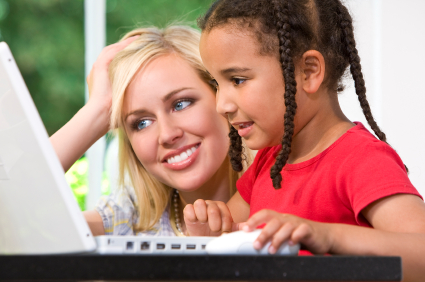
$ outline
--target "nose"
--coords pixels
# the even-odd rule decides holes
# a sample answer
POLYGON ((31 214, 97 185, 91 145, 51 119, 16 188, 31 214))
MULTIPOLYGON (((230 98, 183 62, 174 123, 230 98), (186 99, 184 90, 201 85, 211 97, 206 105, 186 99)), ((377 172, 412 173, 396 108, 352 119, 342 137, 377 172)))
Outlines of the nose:
POLYGON ((179 140, 183 135, 183 130, 176 123, 176 122, 171 119, 168 119, 164 120, 158 121, 159 125, 159 131, 158 142, 160 145, 173 144, 179 140))
POLYGON ((219 89, 216 94, 216 111, 220 114, 227 118, 232 115, 237 111, 237 105, 232 97, 231 93, 228 92, 223 89, 223 90, 219 89))

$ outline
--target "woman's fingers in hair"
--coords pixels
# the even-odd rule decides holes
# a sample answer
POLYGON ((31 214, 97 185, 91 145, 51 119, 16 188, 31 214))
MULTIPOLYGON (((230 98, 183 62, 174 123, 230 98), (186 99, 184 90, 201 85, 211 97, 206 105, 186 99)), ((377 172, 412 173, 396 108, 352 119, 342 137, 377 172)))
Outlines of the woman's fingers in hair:
POLYGON ((99 55, 92 68, 88 76, 87 77, 87 82, 88 84, 91 79, 94 71, 103 71, 107 73, 110 62, 112 61, 116 54, 122 50, 139 37, 140 36, 134 36, 126 39, 117 43, 112 44, 105 47, 103 49, 99 55))
POLYGON ((109 62, 114 58, 116 54, 125 48, 140 36, 138 34, 137 36, 133 36, 119 42, 112 44, 108 46, 103 49, 101 55, 104 55, 106 60, 109 62))

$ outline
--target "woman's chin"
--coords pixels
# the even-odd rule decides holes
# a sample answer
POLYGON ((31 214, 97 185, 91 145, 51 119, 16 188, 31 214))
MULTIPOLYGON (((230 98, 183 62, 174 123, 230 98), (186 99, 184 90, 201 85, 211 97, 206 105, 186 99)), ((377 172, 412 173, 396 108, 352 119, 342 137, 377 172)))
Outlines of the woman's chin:
POLYGON ((172 179, 167 181, 167 185, 180 191, 185 192, 193 192, 197 190, 205 184, 208 178, 197 175, 197 177, 189 177, 191 178, 184 177, 180 177, 172 179))
POLYGON ((183 181, 177 184, 178 185, 170 186, 182 192, 193 192, 199 189, 204 183, 205 182, 183 181))

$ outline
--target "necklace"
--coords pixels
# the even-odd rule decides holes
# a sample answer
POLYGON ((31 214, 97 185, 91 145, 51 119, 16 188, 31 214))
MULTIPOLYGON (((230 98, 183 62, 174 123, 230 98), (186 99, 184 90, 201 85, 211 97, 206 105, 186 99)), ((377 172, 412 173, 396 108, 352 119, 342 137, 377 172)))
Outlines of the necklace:
POLYGON ((175 215, 175 221, 177 230, 184 236, 185 236, 181 228, 181 224, 179 214, 179 194, 178 190, 175 190, 175 192, 173 196, 174 207, 175 215))

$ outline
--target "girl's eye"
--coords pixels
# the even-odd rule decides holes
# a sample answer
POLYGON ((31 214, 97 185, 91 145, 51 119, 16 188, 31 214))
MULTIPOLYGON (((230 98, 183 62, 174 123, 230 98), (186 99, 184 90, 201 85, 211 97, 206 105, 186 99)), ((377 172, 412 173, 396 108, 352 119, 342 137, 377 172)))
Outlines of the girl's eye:
POLYGON ((217 89, 218 88, 218 84, 216 80, 215 79, 211 79, 209 82, 209 84, 210 84, 215 88, 217 89))
POLYGON ((140 120, 136 122, 136 128, 137 130, 141 130, 151 125, 153 122, 152 120, 144 119, 145 120, 140 120))
POLYGON ((189 101, 185 100, 186 101, 180 101, 175 104, 174 109, 175 111, 179 111, 182 110, 191 104, 193 102, 189 101))
POLYGON ((235 85, 239 85, 246 81, 246 79, 238 78, 232 78, 233 82, 235 85))

